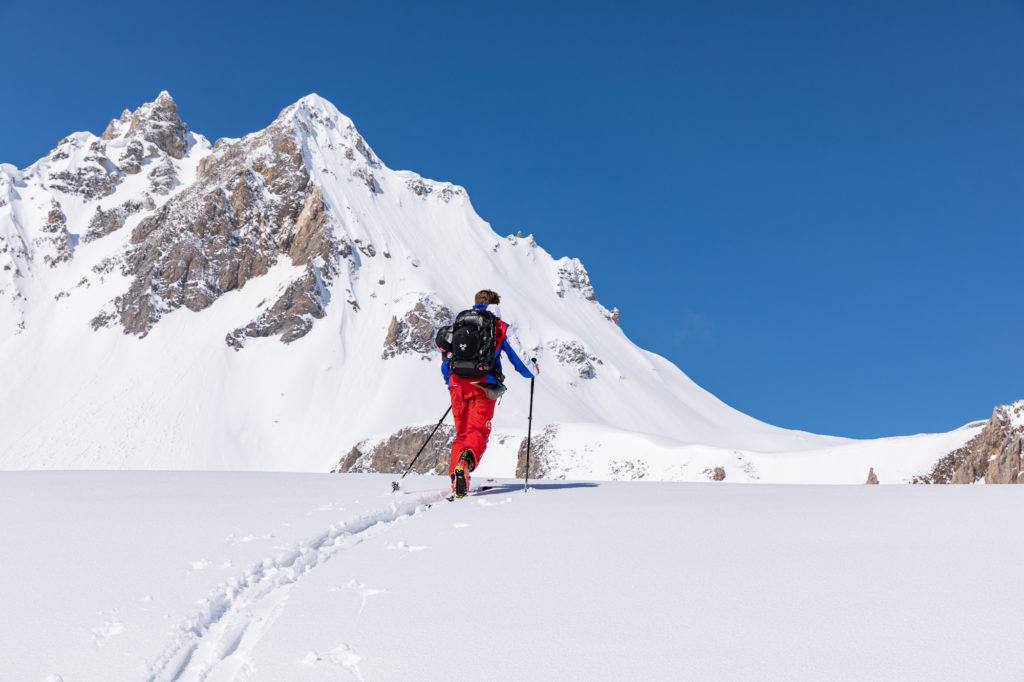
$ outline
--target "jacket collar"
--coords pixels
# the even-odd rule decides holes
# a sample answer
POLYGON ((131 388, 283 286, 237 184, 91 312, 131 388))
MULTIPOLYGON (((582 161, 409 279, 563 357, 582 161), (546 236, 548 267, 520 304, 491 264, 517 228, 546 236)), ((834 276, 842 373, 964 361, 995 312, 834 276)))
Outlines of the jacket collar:
POLYGON ((474 304, 472 309, 481 310, 486 310, 490 312, 500 319, 501 317, 499 306, 496 304, 474 304))

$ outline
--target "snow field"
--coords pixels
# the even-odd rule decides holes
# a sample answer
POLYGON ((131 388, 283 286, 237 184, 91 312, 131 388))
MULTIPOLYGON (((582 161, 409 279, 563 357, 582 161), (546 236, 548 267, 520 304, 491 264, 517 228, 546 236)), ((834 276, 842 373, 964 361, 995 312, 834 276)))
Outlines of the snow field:
POLYGON ((1024 667, 1014 654, 1023 595, 1012 589, 996 589, 986 576, 1013 576, 1024 558, 1023 531, 1008 523, 1021 504, 1015 486, 777 486, 539 481, 526 495, 513 481, 458 502, 437 502, 444 479, 409 476, 400 495, 390 495, 391 476, 172 472, 26 472, 0 474, 0 598, 6 617, 0 620, 0 680, 101 680, 802 679, 1021 679, 1024 667))

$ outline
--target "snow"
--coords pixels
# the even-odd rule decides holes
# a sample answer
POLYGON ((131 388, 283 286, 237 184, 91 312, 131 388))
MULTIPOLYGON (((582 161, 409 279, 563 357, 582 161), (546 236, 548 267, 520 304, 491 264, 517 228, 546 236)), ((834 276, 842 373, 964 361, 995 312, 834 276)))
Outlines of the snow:
POLYGON ((1009 417, 1011 430, 1016 431, 1024 431, 1024 400, 1018 400, 1006 407, 1007 413, 1009 417))
POLYGON ((524 495, 519 482, 499 481, 496 490, 450 503, 441 501, 441 479, 409 476, 400 495, 390 495, 391 475, 359 475, 145 472, 0 472, 1 545, 4 549, 0 629, 0 680, 123 680, 634 679, 987 679, 1021 679, 1024 666, 1014 655, 1024 594, 996 588, 978 575, 1013 575, 1024 559, 1024 531, 1006 522, 1020 506, 1013 486, 799 486, 545 481, 524 495))
MULTIPOLYGON (((164 316, 144 339, 125 335, 117 326, 94 331, 90 322, 129 286, 119 267, 104 268, 127 249, 133 229, 149 212, 133 214, 121 229, 90 243, 77 243, 72 261, 50 268, 30 254, 24 278, 0 269, 0 373, 6 384, 0 395, 0 469, 180 469, 326 472, 362 440, 387 437, 403 427, 435 423, 449 402, 435 354, 381 358, 390 320, 401 317, 423 298, 457 311, 469 306, 473 292, 485 287, 501 292, 504 317, 539 361, 533 428, 557 427, 557 456, 548 477, 701 481, 717 466, 726 468, 727 482, 862 483, 873 466, 883 484, 906 481, 970 439, 978 429, 876 441, 857 441, 773 427, 734 410, 700 387, 669 361, 637 347, 610 318, 581 262, 572 257, 554 258, 531 236, 502 238, 476 213, 464 188, 386 167, 335 105, 311 94, 282 111, 277 123, 290 126, 311 178, 321 188, 334 239, 372 246, 376 254, 356 252, 357 263, 334 279, 324 319, 316 320, 309 334, 286 346, 277 337, 248 339, 240 352, 225 345, 225 335, 254 319, 302 271, 283 255, 269 272, 224 295, 200 313, 180 308, 164 316), (567 345, 580 350, 578 363, 558 355, 567 345)), ((151 164, 170 162, 179 182, 168 196, 152 195, 157 208, 196 180, 199 163, 233 143, 228 139, 215 152, 203 136, 191 133, 184 159, 145 158, 140 174, 125 177, 111 195, 93 202, 47 190, 39 180, 54 170, 73 170, 98 137, 78 132, 60 144, 68 159, 46 157, 23 171, 0 172, 0 200, 6 188, 11 201, 0 207, 0 238, 34 247, 54 195, 59 197, 72 237, 81 236, 96 207, 111 208, 143 197, 151 164)), ((514 476, 518 448, 527 431, 528 383, 511 375, 480 472, 493 477, 514 476)), ((110 158, 118 158, 129 137, 104 141, 110 158)))

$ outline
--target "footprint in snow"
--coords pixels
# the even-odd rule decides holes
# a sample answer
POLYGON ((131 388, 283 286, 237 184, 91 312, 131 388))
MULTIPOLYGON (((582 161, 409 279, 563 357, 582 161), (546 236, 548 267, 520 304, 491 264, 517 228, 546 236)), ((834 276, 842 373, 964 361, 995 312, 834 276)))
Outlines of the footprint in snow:
POLYGON ((425 550, 428 546, 418 546, 410 545, 403 540, 391 545, 387 545, 386 549, 391 550, 397 550, 409 552, 416 552, 425 550))
POLYGON ((352 578, 343 588, 334 587, 329 591, 340 591, 342 590, 354 592, 360 596, 361 600, 360 607, 358 613, 362 613, 365 608, 367 602, 370 597, 385 593, 386 589, 372 588, 352 578))
POLYGON ((314 650, 308 651, 299 664, 309 667, 313 667, 323 663, 340 667, 348 671, 356 679, 362 682, 363 678, 358 665, 362 658, 347 644, 343 643, 322 655, 314 650))
POLYGON ((101 626, 90 629, 97 647, 103 647, 109 639, 124 632, 125 628, 123 624, 118 619, 114 618, 109 620, 101 626))

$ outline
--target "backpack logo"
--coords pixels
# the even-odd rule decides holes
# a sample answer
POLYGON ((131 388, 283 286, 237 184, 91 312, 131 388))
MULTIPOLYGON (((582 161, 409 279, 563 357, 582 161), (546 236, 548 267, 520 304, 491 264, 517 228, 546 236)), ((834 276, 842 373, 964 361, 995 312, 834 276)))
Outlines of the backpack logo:
POLYGON ((459 346, 460 350, 465 351, 467 347, 467 344, 459 344, 459 346))

